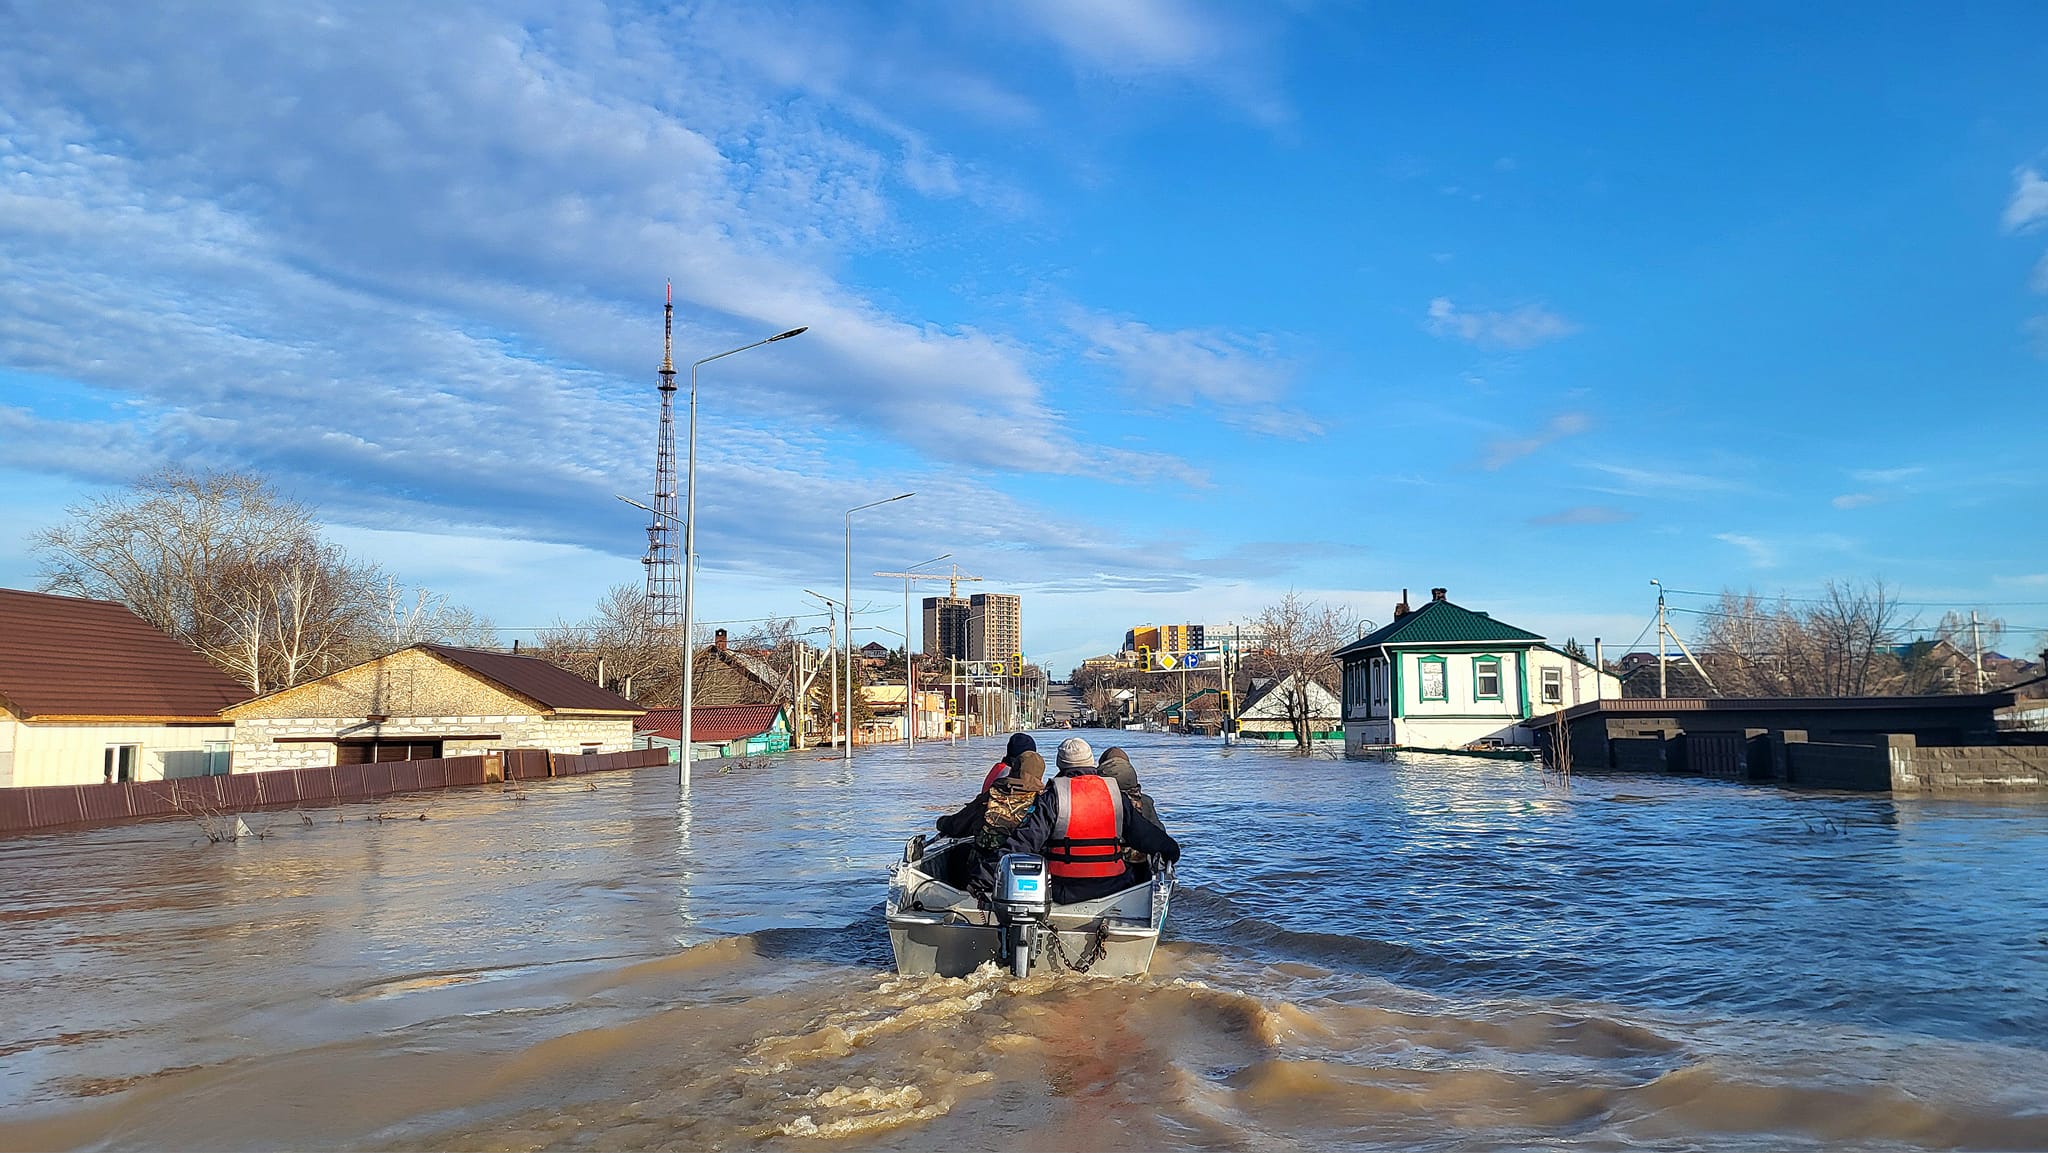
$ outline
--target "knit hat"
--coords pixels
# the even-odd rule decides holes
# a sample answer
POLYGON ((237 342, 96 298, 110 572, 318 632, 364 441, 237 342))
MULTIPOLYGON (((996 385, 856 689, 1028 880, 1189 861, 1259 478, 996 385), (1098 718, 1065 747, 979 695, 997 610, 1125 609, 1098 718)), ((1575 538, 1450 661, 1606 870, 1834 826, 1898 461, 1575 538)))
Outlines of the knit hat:
POLYGON ((1139 782, 1134 768, 1130 762, 1128 756, 1121 748, 1113 747, 1103 751, 1099 760, 1099 767, 1103 775, 1113 778, 1123 793, 1137 793, 1140 789, 1139 782))
POLYGON ((1028 749, 1018 754, 1017 767, 1011 779, 1034 793, 1044 789, 1045 765, 1040 754, 1034 750, 1028 749))
POLYGON ((1034 738, 1027 732, 1016 732, 1009 739, 1006 753, 1003 760, 1014 767, 1018 764, 1018 755, 1026 751, 1035 751, 1037 747, 1034 738))
POLYGON ((1072 770, 1094 768, 1098 765, 1090 745, 1083 738, 1075 737, 1064 740, 1058 747, 1056 758, 1058 768, 1063 774, 1072 770))

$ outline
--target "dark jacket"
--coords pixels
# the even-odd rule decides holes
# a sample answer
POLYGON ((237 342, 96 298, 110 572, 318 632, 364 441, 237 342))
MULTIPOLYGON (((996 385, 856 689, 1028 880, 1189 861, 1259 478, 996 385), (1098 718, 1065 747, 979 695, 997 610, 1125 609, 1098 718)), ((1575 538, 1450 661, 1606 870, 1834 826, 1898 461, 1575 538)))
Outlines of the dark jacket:
MULTIPOLYGON (((1027 853, 1043 855, 1057 823, 1058 793, 1049 787, 1041 794, 1037 803, 1021 825, 1008 837, 1002 848, 1002 853, 1027 853)), ((1156 854, 1176 862, 1181 854, 1179 844, 1153 821, 1141 812, 1129 796, 1124 796, 1119 792, 1124 807, 1122 844, 1146 854, 1156 854)), ((1051 891, 1053 902, 1063 904, 1092 900, 1128 888, 1135 882, 1127 865, 1121 874, 1100 878, 1053 878, 1051 891)))
POLYGON ((1040 794, 1044 779, 1044 764, 1035 750, 1025 750, 1018 754, 1018 774, 995 781, 960 810, 937 819, 936 828, 944 836, 975 840, 976 859, 969 887, 985 892, 993 888, 995 869, 1007 838, 1032 811, 1040 794))

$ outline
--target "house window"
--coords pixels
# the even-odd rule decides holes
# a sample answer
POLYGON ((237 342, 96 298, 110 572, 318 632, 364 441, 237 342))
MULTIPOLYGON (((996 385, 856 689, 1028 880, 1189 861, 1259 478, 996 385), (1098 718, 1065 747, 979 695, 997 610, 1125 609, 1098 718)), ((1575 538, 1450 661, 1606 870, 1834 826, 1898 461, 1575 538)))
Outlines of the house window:
POLYGON ((1555 668, 1546 668, 1541 670, 1541 702, 1547 704, 1561 704, 1563 699, 1563 670, 1555 668))
POLYGON ((1483 657, 1474 659, 1474 694, 1476 700, 1500 700, 1502 696, 1501 685, 1501 663, 1499 658, 1483 657))
POLYGON ((1388 681, 1389 665, 1384 659, 1374 659, 1370 664, 1371 698, 1371 706, 1376 713, 1384 711, 1388 701, 1389 689, 1388 681))
POLYGON ((1445 660, 1440 657, 1423 657, 1419 662, 1419 687, 1420 699, 1424 701, 1448 701, 1448 692, 1445 660))
POLYGON ((337 742, 336 765, 352 765, 428 759, 439 759, 442 755, 442 744, 438 741, 362 741, 358 742, 337 742))
POLYGON ((104 780, 108 783, 122 783, 135 781, 140 746, 132 744, 106 746, 104 760, 104 780))

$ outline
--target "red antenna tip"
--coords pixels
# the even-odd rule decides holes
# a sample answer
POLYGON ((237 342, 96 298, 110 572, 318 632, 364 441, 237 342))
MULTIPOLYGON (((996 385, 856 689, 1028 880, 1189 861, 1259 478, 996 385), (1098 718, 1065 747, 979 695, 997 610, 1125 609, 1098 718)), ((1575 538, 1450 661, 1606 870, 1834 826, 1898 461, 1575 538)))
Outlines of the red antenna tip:
POLYGON ((665 303, 672 303, 672 280, 665 282, 665 303))

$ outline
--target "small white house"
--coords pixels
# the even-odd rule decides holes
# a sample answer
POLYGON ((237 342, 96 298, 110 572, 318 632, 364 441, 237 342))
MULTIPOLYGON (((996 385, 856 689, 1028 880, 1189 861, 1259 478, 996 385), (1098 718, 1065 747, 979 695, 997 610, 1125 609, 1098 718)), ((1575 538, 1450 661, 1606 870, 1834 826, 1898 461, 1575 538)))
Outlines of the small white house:
POLYGON ((247 695, 245 688, 200 656, 114 602, 0 589, 0 787, 115 783, 228 773, 233 726, 220 711, 247 695))
POLYGON ((1347 754, 1368 748, 1459 749, 1487 740, 1516 745, 1534 743, 1528 720, 1588 701, 1621 697, 1619 678, 1548 644, 1544 637, 1449 602, 1440 587, 1419 610, 1409 611, 1405 599, 1396 608, 1393 622, 1336 651, 1343 668, 1344 733, 1347 754))
MULTIPOLYGON (((1254 681, 1237 718, 1237 732, 1242 737, 1262 740, 1291 741, 1295 739, 1292 714, 1298 710, 1292 699, 1293 690, 1289 677, 1254 681)), ((1339 700, 1320 684, 1311 680, 1306 683, 1308 733, 1313 740, 1328 740, 1342 736, 1339 700)))

